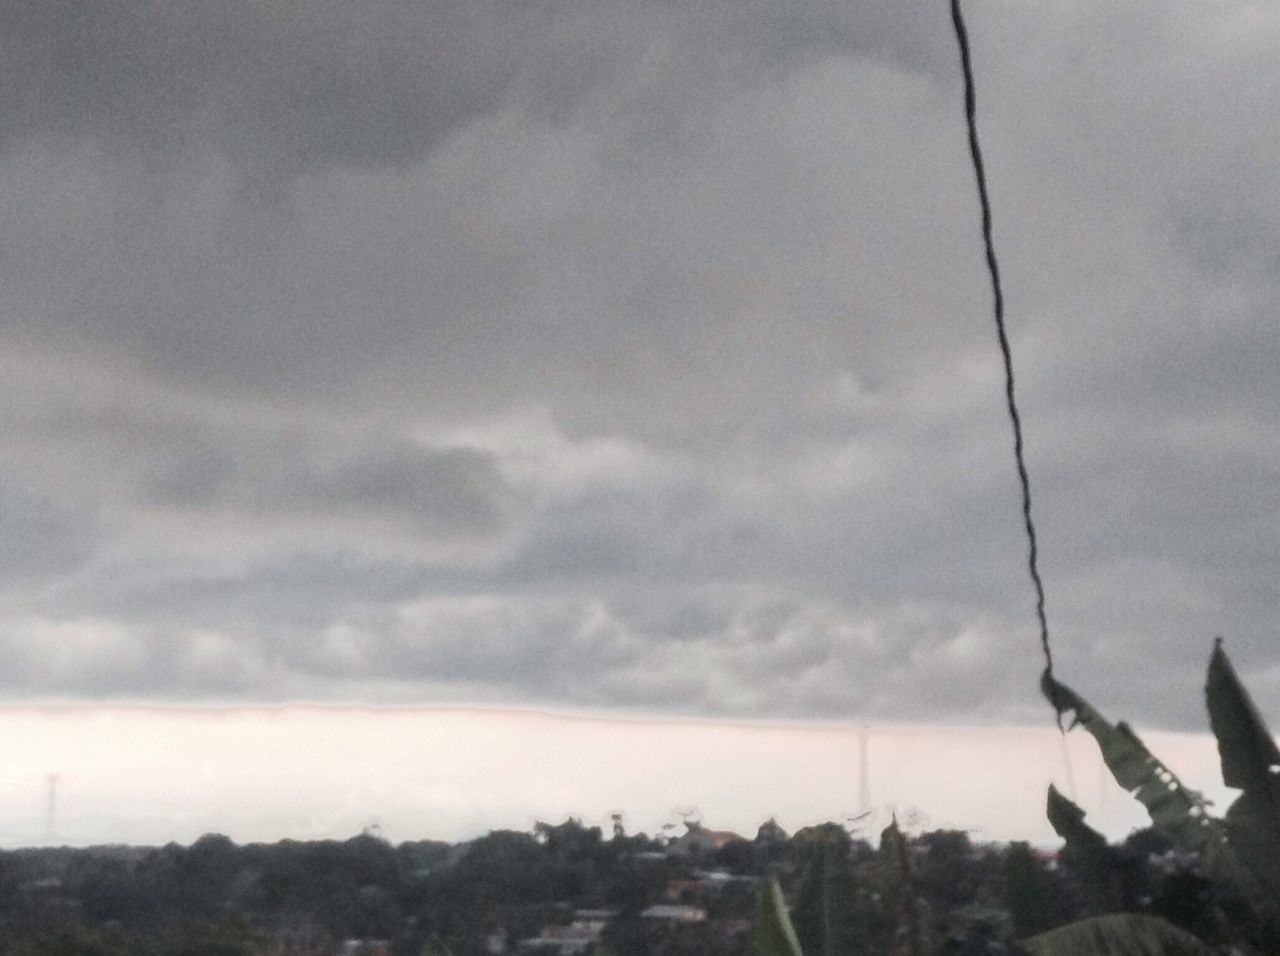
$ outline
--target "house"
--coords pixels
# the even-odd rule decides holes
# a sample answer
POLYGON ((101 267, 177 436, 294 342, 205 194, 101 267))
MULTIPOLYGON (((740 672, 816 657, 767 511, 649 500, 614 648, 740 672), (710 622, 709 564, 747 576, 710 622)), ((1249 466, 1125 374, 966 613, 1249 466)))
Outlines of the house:
POLYGON ((607 914, 611 911, 580 911, 591 915, 592 918, 575 918, 569 925, 549 925, 544 927, 538 936, 520 940, 519 949, 526 951, 554 952, 562 956, 573 956, 589 952, 597 945, 609 918, 597 918, 602 913, 607 914))
POLYGON ((688 823, 684 834, 670 842, 665 849, 668 856, 703 856, 719 850, 732 841, 744 839, 740 835, 731 831, 709 829, 698 823, 688 823))
POLYGON ((705 886, 719 887, 734 882, 755 882, 755 877, 748 875, 734 873, 722 868, 707 870, 694 870, 694 876, 705 886))
POLYGON ((704 888, 702 882, 697 879, 672 879, 667 881, 664 890, 664 894, 667 900, 674 903, 693 901, 700 898, 704 888))
POLYGON ((701 907, 677 904, 655 904, 642 911, 640 916, 645 919, 668 922, 681 923, 701 923, 707 920, 707 911, 701 907))

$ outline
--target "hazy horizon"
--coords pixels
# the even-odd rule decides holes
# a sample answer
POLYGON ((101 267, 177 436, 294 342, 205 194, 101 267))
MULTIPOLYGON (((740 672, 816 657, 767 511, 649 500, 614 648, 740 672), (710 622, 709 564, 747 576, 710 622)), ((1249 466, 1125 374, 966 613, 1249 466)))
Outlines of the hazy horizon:
MULTIPOLYGON (((1061 740, 1053 728, 866 727, 868 778, 862 789, 861 727, 757 722, 604 719, 533 712, 453 708, 174 708, 72 706, 56 708, 0 708, 0 846, 46 845, 48 774, 58 774, 55 845, 189 843, 204 832, 220 832, 239 842, 347 838, 375 823, 389 840, 464 839, 495 829, 530 829, 536 820, 558 822, 571 815, 609 831, 609 814, 622 812, 628 830, 655 833, 681 809, 696 806, 705 824, 751 836, 771 816, 789 830, 872 810, 864 835, 874 840, 893 809, 915 829, 966 828, 979 840, 1057 842, 1042 809, 1048 783, 1075 794, 1094 827, 1116 839, 1146 822, 1142 809, 1104 774, 1094 743, 1081 731, 1069 736, 1074 782, 1066 777, 1061 740)), ((1144 732, 1144 738, 1189 785, 1226 804, 1211 737, 1144 732)))

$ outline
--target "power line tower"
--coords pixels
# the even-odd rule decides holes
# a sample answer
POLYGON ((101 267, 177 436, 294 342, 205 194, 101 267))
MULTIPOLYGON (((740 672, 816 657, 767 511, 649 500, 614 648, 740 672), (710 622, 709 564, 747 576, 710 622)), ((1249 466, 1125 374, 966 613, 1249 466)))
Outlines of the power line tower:
POLYGON ((58 790, 60 783, 60 776, 54 772, 46 776, 45 838, 46 844, 53 847, 56 843, 57 837, 57 806, 58 790))

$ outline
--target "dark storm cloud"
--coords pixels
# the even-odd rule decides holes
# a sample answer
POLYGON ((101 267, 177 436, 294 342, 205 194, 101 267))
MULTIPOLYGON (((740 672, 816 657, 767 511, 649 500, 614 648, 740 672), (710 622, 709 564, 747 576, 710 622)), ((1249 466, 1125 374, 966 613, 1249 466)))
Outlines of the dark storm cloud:
POLYGON ((489 455, 470 449, 426 449, 408 444, 359 447, 335 455, 297 443, 280 446, 265 444, 253 448, 215 447, 173 455, 143 476, 139 490, 143 498, 164 506, 238 510, 267 517, 274 514, 307 516, 372 515, 398 520, 426 534, 483 534, 499 528, 514 501, 489 455))
POLYGON ((94 137, 113 149, 135 149, 164 158, 187 149, 213 149, 244 165, 256 175, 285 177, 328 164, 381 165, 402 163, 425 151, 458 124, 494 105, 514 69, 511 36, 499 32, 492 5, 384 3, 366 6, 334 2, 314 4, 175 3, 100 3, 7 3, 0 25, 6 38, 3 132, 9 143, 44 133, 94 137))
MULTIPOLYGON (((1017 496, 945 5, 716 2, 702 3, 11 3, 0 6, 0 417, 6 609, 0 617, 9 697, 500 702, 744 715, 970 720, 1045 719, 1017 496)), ((1273 688, 1280 438, 1274 423, 1280 196, 1272 187, 1280 18, 1247 4, 988 6, 971 8, 980 103, 1058 658, 1064 678, 1115 711, 1180 727, 1202 726, 1197 685, 1212 634, 1223 632, 1242 667, 1273 688)))
POLYGON ((3 480, 0 484, 0 593, 16 584, 28 584, 34 579, 54 579, 73 571, 92 556, 102 535, 94 515, 60 503, 49 495, 24 483, 3 480))
MULTIPOLYGON (((38 402, 11 405, 6 417, 11 439, 10 466, 61 477, 63 495, 74 493, 90 501, 124 495, 143 509, 219 513, 254 520, 297 517, 375 519, 401 525, 407 533, 433 538, 484 536, 501 530, 521 503, 489 452, 465 447, 429 447, 381 430, 365 436, 343 427, 318 428, 294 420, 211 406, 154 385, 138 374, 129 381, 108 372, 101 381, 61 382, 44 391, 38 402), (104 469, 59 467, 67 457, 79 459, 87 455, 111 466, 104 469)), ((55 529, 56 506, 30 493, 12 509, 14 535, 28 543, 37 528, 55 529)), ((47 554, 58 553, 52 540, 47 554)))
POLYGON ((903 16, 890 4, 869 4, 854 19, 844 5, 814 2, 779 9, 773 4, 721 2, 684 8, 674 5, 519 3, 465 0, 423 4, 395 0, 358 5, 332 0, 309 4, 213 2, 87 4, 17 0, 0 11, 5 66, 0 104, 0 141, 10 144, 45 133, 95 138, 111 149, 138 150, 165 165, 177 152, 211 149, 243 166, 251 180, 280 181, 332 166, 396 167, 420 158, 451 132, 515 95, 534 112, 563 120, 599 85, 625 74, 627 61, 649 55, 654 42, 662 44, 663 72, 673 71, 660 98, 664 108, 679 108, 682 74, 711 59, 742 55, 765 67, 794 60, 812 51, 858 50, 923 64, 940 58, 939 31, 917 11, 903 16))

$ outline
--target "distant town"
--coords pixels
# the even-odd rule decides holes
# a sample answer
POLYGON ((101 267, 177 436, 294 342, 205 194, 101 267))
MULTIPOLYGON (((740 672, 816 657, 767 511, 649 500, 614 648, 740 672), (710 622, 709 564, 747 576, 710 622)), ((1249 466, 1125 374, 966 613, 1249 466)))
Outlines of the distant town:
MULTIPOLYGON (((411 841, 394 845, 372 830, 348 840, 237 845, 225 836, 208 834, 189 846, 28 849, 0 853, 0 950, 16 956, 241 956, 553 956, 732 956, 754 952, 759 887, 774 876, 793 905, 792 918, 801 943, 821 930, 831 941, 831 914, 814 913, 805 899, 817 858, 828 863, 822 877, 843 896, 838 952, 899 953, 903 890, 880 834, 862 832, 863 819, 817 825, 790 834, 771 819, 750 836, 713 828, 692 816, 657 836, 626 833, 619 815, 610 834, 572 819, 523 831, 500 830, 467 842, 411 841)), ((1142 910, 1164 916, 1212 939, 1213 902, 1195 861, 1178 854, 1153 831, 1137 831, 1122 845, 1050 853, 1023 843, 981 844, 961 830, 938 830, 905 836, 911 900, 935 952, 976 955, 1017 952, 1015 941, 1090 914, 1142 910)))

